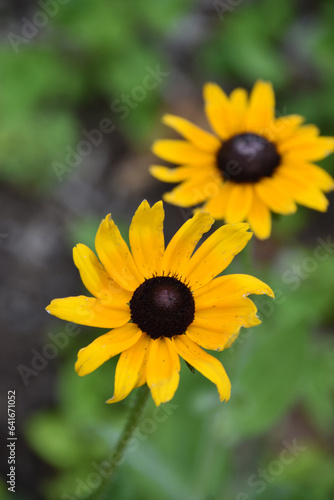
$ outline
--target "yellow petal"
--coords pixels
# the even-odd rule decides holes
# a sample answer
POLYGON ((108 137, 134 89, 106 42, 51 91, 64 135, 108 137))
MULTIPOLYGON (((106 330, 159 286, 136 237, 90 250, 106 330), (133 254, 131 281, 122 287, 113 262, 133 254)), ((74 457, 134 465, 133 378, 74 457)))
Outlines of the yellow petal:
POLYGON ((96 339, 90 344, 79 351, 77 361, 75 365, 75 370, 80 377, 82 377, 95 370, 109 359, 132 346, 138 341, 142 334, 137 325, 133 323, 129 323, 102 335, 96 339))
POLYGON ((326 212, 329 204, 329 202, 325 195, 318 189, 311 187, 302 191, 295 192, 295 198, 296 202, 309 208, 322 212, 326 212))
POLYGON ((152 165, 149 170, 152 175, 156 178, 164 182, 177 183, 185 180, 192 177, 194 175, 202 174, 202 167, 191 165, 172 168, 156 165, 152 165))
POLYGON ((157 202, 152 208, 145 199, 140 205, 133 218, 130 226, 129 235, 131 250, 136 266, 144 277, 148 278, 161 273, 161 263, 165 248, 163 228, 164 212, 162 201, 157 202))
POLYGON ((288 116, 283 116, 275 119, 273 123, 272 128, 274 135, 274 142, 281 143, 287 138, 294 134, 296 129, 304 122, 304 117, 297 115, 286 115, 288 116))
POLYGON ((97 253, 102 263, 111 277, 122 287, 130 291, 134 291, 139 285, 143 281, 143 277, 138 270, 133 260, 133 258, 126 243, 123 239, 118 228, 113 221, 109 213, 101 223, 96 236, 95 243, 97 253))
MULTIPOLYGON (((227 347, 231 338, 235 338, 239 333, 241 327, 245 326, 246 328, 255 326, 261 323, 260 319, 256 315, 256 311, 253 312, 252 316, 246 315, 235 319, 232 315, 226 315, 221 311, 215 311, 206 310, 208 314, 207 315, 204 310, 199 312, 197 319, 191 324, 191 328, 196 329, 203 332, 203 335, 205 331, 211 332, 212 331, 222 335, 221 343, 216 342, 218 346, 206 347, 215 350, 222 350, 227 347)), ((203 347, 205 347, 205 341, 203 336, 203 344, 199 341, 189 335, 189 337, 203 347)), ((243 300, 249 300, 248 298, 243 300)), ((188 334, 188 329, 186 333, 188 334)))
POLYGON ((280 183, 276 180, 275 176, 271 178, 263 178, 259 182, 255 184, 255 188, 256 192, 263 202, 273 211, 278 213, 287 214, 291 214, 295 212, 297 208, 290 194, 285 191, 280 183))
POLYGON ((146 357, 141 370, 139 374, 139 377, 135 386, 135 388, 140 387, 145 384, 146 384, 146 371, 147 357, 146 357))
POLYGON ((231 386, 229 379, 221 363, 215 358, 204 351, 186 335, 182 335, 173 338, 174 344, 179 355, 192 366, 217 386, 217 387, 221 402, 230 398, 231 386))
POLYGON ((106 271, 92 250, 85 245, 79 243, 73 250, 73 256, 74 262, 80 273, 81 278, 86 288, 104 305, 126 304, 131 299, 131 293, 123 289, 115 282, 112 279, 106 271))
POLYGON ((217 84, 211 83, 207 83, 204 87, 205 113, 206 111, 207 118, 213 130, 220 138, 225 140, 233 134, 233 120, 231 123, 231 106, 228 98, 222 89, 217 84))
POLYGON ((184 207, 194 206, 214 196, 219 192, 221 185, 221 177, 214 169, 203 169, 202 174, 195 174, 188 180, 182 183, 171 191, 164 194, 163 199, 169 203, 184 207))
POLYGON ((253 231, 257 238, 262 240, 268 238, 271 233, 271 213, 265 203, 260 199, 258 195, 254 193, 252 205, 249 212, 248 217, 248 222, 250 223, 252 231, 253 231))
POLYGON ((236 88, 231 92, 230 97, 230 101, 233 108, 233 111, 238 113, 241 115, 246 112, 247 106, 248 96, 246 90, 242 88, 236 88))
POLYGON ((199 149, 189 142, 180 140, 158 140, 153 144, 152 151, 159 157, 167 161, 177 164, 211 165, 215 160, 215 154, 206 152, 199 149))
POLYGON ((276 178, 277 183, 298 203, 308 207, 322 212, 326 211, 329 203, 327 199, 324 195, 321 190, 311 183, 310 183, 294 172, 288 172, 285 170, 280 170, 276 178))
POLYGON ((260 280, 252 276, 244 274, 234 274, 230 275, 222 276, 216 278, 205 286, 193 292, 196 305, 196 310, 212 307, 216 304, 221 304, 225 301, 227 305, 231 299, 234 300, 246 297, 251 294, 257 294, 255 295, 266 294, 273 298, 274 296, 273 292, 270 287, 260 280))
POLYGON ((279 143, 279 153, 283 154, 287 153, 292 150, 303 148, 308 145, 311 140, 314 144, 318 139, 319 133, 319 129, 314 125, 308 125, 301 127, 288 137, 283 140, 281 139, 279 143))
POLYGON ((89 345, 79 351, 77 361, 75 365, 75 369, 79 376, 83 376, 89 374, 103 364, 107 360, 123 351, 127 350, 138 341, 142 334, 137 325, 132 323, 128 323, 120 328, 117 328, 97 338, 89 345))
POLYGON ((275 95, 271 83, 259 80, 255 84, 250 95, 249 106, 246 118, 246 125, 248 130, 257 133, 261 133, 261 129, 270 127, 274 118, 275 102, 275 95))
POLYGON ((247 109, 248 103, 248 96, 246 90, 241 88, 236 88, 230 93, 231 113, 233 118, 233 122, 231 119, 231 135, 240 133, 245 130, 245 117, 247 109))
POLYGON ((223 297, 212 306, 196 310, 195 317, 192 325, 197 326, 206 327, 210 328, 210 325, 217 324, 222 328, 227 329, 231 326, 233 331, 237 329, 238 326, 249 327, 257 325, 261 322, 257 316, 257 309, 254 303, 249 298, 231 298, 223 297))
POLYGON ((253 197, 253 186, 250 184, 239 184, 231 182, 230 185, 230 191, 225 214, 225 219, 227 223, 236 223, 245 221, 249 212, 252 203, 253 197))
POLYGON ((252 233, 247 232, 250 224, 241 223, 237 224, 227 224, 221 227, 217 230, 208 238, 204 242, 185 265, 183 270, 183 274, 189 282, 191 288, 194 290, 208 283, 228 266, 236 254, 244 248, 251 237, 252 233))
POLYGON ((151 340, 149 350, 146 371, 147 383, 151 391, 152 397, 156 405, 158 406, 162 403, 170 401, 174 395, 179 383, 180 361, 177 353, 171 339, 163 337, 155 340, 151 340))
POLYGON ((171 127, 182 135, 184 138, 193 143, 194 146, 201 150, 206 151, 210 153, 215 152, 221 147, 221 141, 211 134, 198 127, 187 120, 173 115, 165 115, 162 120, 165 124, 171 127))
POLYGON ((297 192, 304 190, 307 185, 299 176, 293 173, 287 171, 287 169, 280 167, 275 175, 275 182, 277 186, 279 186, 280 190, 284 190, 287 196, 294 200, 297 192))
POLYGON ((316 161, 320 160, 324 158, 334 151, 334 139, 330 137, 318 137, 312 140, 306 140, 302 143, 298 145, 292 147, 285 153, 285 157, 286 161, 297 159, 297 160, 316 161))
POLYGON ((214 219, 218 219, 220 220, 225 218, 227 204, 228 202, 231 186, 230 182, 221 183, 220 188, 216 196, 207 201, 203 207, 203 209, 211 214, 214 219))
POLYGON ((149 347, 150 337, 145 334, 143 334, 135 344, 127 350, 123 351, 116 366, 114 396, 108 400, 107 403, 113 403, 118 402, 126 398, 131 391, 136 387, 137 387, 143 376, 144 368, 146 364, 148 349, 149 347))
POLYGON ((179 275, 182 275, 184 266, 190 258, 196 246, 203 234, 210 230, 214 220, 209 213, 198 211, 191 219, 187 220, 175 234, 167 246, 162 262, 162 271, 166 274, 171 273, 179 275))
POLYGON ((203 348, 216 351, 220 351, 224 349, 231 337, 237 336, 240 330, 241 326, 235 323, 234 324, 222 325, 216 326, 216 329, 210 328, 210 325, 200 326, 196 324, 191 324, 186 331, 186 335, 194 342, 203 348))
POLYGON ((124 325, 130 318, 130 311, 129 307, 126 303, 107 306, 102 305, 97 299, 84 296, 79 296, 75 297, 70 297, 52 300, 48 307, 46 309, 49 313, 61 319, 77 323, 83 325, 105 328, 112 328, 124 325))
POLYGON ((280 168, 280 172, 288 177, 292 178, 296 180, 302 180, 303 182, 318 188, 326 192, 334 189, 334 180, 328 172, 316 165, 310 163, 304 162, 294 162, 290 165, 283 165, 280 168))

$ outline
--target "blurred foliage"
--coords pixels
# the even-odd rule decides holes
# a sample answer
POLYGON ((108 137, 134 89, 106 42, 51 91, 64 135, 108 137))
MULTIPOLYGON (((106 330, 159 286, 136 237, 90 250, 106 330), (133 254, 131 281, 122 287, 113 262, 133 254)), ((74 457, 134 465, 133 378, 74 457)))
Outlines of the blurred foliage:
POLYGON ((260 2, 247 2, 240 8, 228 13, 224 8, 224 2, 216 2, 217 8, 217 13, 221 20, 221 25, 215 32, 207 46, 203 46, 199 59, 200 67, 204 66, 216 76, 217 70, 224 79, 227 73, 228 78, 245 80, 251 86, 256 79, 261 78, 273 81, 276 88, 285 86, 290 76, 282 52, 277 50, 277 45, 282 36, 282 32, 286 32, 288 24, 295 21, 293 14, 293 2, 271 2, 267 0, 260 2))
MULTIPOLYGON (((131 141, 139 145, 148 140, 148 134, 159 118, 158 108, 160 91, 147 91, 146 98, 130 107, 125 122, 117 102, 143 83, 148 67, 153 69, 157 66, 169 73, 173 69, 163 48, 170 30, 175 28, 187 14, 192 4, 191 0, 171 1, 161 4, 139 0, 133 8, 118 0, 108 3, 98 0, 93 3, 87 0, 73 1, 60 6, 57 15, 50 16, 47 29, 37 29, 37 35, 26 43, 14 43, 14 49, 9 39, 1 46, 0 143, 1 177, 11 183, 21 183, 36 187, 55 184, 52 162, 64 162, 67 147, 76 149, 81 137, 83 127, 77 111, 101 98, 109 104, 108 115, 131 141)), ((319 2, 316 12, 312 9, 299 18, 298 2, 245 1, 233 8, 226 2, 213 2, 210 6, 214 20, 212 31, 192 56, 193 72, 198 74, 200 83, 210 78, 229 85, 244 84, 250 87, 257 78, 271 79, 278 94, 278 109, 280 113, 297 112, 304 114, 309 121, 314 121, 321 126, 328 127, 334 112, 333 89, 333 33, 331 21, 334 6, 330 0, 319 2)), ((12 34, 19 35, 23 25, 22 20, 12 34)))
MULTIPOLYGON (((132 104, 136 107, 135 118, 130 108, 125 126, 111 107, 115 99, 121 99, 123 94, 129 94, 137 86, 141 86, 148 67, 154 69, 158 65, 164 70, 166 63, 153 41, 156 36, 167 30, 170 24, 183 13, 191 2, 179 2, 175 0, 163 5, 142 1, 136 2, 135 8, 130 8, 126 3, 118 1, 110 3, 98 0, 93 3, 87 0, 60 5, 57 16, 50 17, 46 36, 40 40, 38 28, 36 37, 26 43, 7 40, 0 50, 2 80, 0 98, 0 156, 1 164, 0 175, 9 182, 46 186, 56 181, 51 165, 55 161, 63 162, 68 146, 75 149, 81 134, 77 110, 88 102, 103 98, 110 103, 107 118, 112 118, 132 140, 142 141, 156 116, 157 93, 148 90, 144 101, 132 104)), ((19 29, 11 33, 22 36, 19 29)))

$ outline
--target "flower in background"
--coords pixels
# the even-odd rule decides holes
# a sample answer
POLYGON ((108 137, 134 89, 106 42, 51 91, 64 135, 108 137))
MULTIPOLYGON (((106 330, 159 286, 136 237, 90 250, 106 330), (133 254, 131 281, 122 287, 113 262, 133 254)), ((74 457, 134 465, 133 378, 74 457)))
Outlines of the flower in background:
POLYGON ((116 402, 125 398, 134 388, 147 383, 156 405, 171 400, 179 384, 180 357, 201 373, 216 385, 221 400, 228 400, 230 396, 230 382, 222 365, 216 358, 205 352, 202 348, 219 351, 229 346, 237 336, 241 327, 251 327, 260 323, 255 304, 246 296, 250 294, 266 294, 273 296, 271 289, 258 279, 247 275, 229 275, 217 277, 246 245, 252 235, 248 230, 249 224, 224 225, 205 240, 195 253, 194 249, 202 235, 209 230, 214 221, 207 212, 198 212, 179 229, 165 249, 163 228, 164 210, 161 201, 150 207, 147 201, 143 201, 134 215, 129 232, 130 250, 110 215, 103 220, 96 235, 95 245, 99 259, 86 245, 78 244, 74 249, 74 261, 79 270, 83 283, 94 297, 79 296, 53 300, 47 308, 48 312, 64 320, 95 327, 110 328, 109 332, 97 338, 87 347, 80 350, 75 368, 78 374, 82 376, 92 372, 110 358, 121 353, 116 369, 114 395, 108 402, 116 402))
POLYGON ((244 89, 236 88, 228 98, 218 85, 208 82, 204 88, 205 113, 215 135, 209 133, 180 117, 169 115, 164 116, 163 121, 182 135, 185 140, 159 140, 154 143, 152 152, 165 160, 182 166, 174 168, 155 165, 150 168, 151 174, 162 181, 181 184, 163 196, 166 201, 184 207, 192 206, 205 202, 203 209, 209 212, 216 219, 223 219, 228 223, 248 221, 257 237, 261 239, 269 238, 271 231, 271 211, 281 214, 290 214, 296 211, 296 203, 324 212, 329 202, 323 193, 333 189, 334 183, 330 175, 312 163, 324 158, 334 150, 334 139, 329 137, 319 137, 319 129, 313 125, 302 125, 304 118, 296 115, 275 118, 275 99, 272 86, 269 82, 257 81, 249 97, 244 89))

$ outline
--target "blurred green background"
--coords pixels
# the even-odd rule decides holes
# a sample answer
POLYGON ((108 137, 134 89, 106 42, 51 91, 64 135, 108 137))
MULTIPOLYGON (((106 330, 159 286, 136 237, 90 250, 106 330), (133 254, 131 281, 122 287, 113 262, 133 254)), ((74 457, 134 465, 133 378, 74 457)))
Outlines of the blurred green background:
MULTIPOLYGON (((176 113, 206 127, 202 105, 202 85, 207 80, 217 81, 228 92, 238 85, 250 89, 257 78, 272 80, 277 95, 277 114, 301 113, 326 135, 333 135, 334 97, 334 5, 333 1, 207 0, 131 1, 79 0, 1 1, 0 6, 0 152, 1 350, 1 406, 6 407, 7 391, 15 388, 17 407, 17 500, 67 500, 87 497, 95 492, 111 452, 133 401, 133 395, 113 407, 103 404, 113 393, 114 359, 86 378, 78 378, 73 368, 77 352, 102 332, 81 326, 72 336, 67 335, 65 322, 48 316, 43 310, 52 298, 85 293, 71 259, 71 249, 78 241, 92 246, 99 221, 111 210, 124 235, 137 206, 144 197, 152 203, 160 199, 166 187, 148 175, 148 165, 156 161, 149 150, 153 140, 171 134, 159 121, 164 112, 176 113)), ((269 284, 276 291, 277 299, 255 298, 263 324, 251 330, 244 330, 232 348, 218 355, 232 380, 232 398, 227 404, 220 404, 214 385, 182 365, 181 384, 172 402, 157 412, 150 401, 140 430, 116 476, 112 499, 248 500, 254 498, 277 500, 332 500, 334 496, 334 427, 333 246, 333 195, 329 195, 332 203, 326 215, 300 208, 296 215, 275 219, 271 240, 250 242, 255 275, 269 284)), ((166 205, 166 240, 191 213, 166 205)), ((0 499, 10 498, 6 483, 8 468, 6 452, 1 459, 0 499)), ((245 264, 240 254, 228 272, 243 272, 245 264)), ((334 157, 330 157, 321 165, 334 174, 334 157)), ((7 433, 7 414, 1 417, 2 432, 7 433)))

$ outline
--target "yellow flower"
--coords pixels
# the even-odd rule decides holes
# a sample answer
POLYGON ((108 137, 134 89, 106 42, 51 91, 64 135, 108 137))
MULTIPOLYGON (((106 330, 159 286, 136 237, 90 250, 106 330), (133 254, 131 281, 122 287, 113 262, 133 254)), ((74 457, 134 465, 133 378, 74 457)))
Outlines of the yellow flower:
POLYGON ((134 215, 129 232, 130 250, 110 215, 103 220, 96 235, 95 245, 99 259, 86 245, 78 244, 74 249, 74 262, 79 270, 84 285, 94 297, 79 296, 53 300, 47 308, 48 312, 64 320, 95 327, 110 328, 109 332, 99 337, 88 346, 80 350, 75 368, 78 374, 82 376, 92 372, 110 358, 121 353, 116 369, 114 395, 108 402, 116 402, 122 400, 135 388, 147 383, 156 405, 171 400, 179 384, 180 356, 217 386, 221 401, 230 398, 230 382, 221 363, 201 348, 219 351, 229 346, 237 336, 241 327, 250 327, 260 323, 255 305, 246 295, 253 293, 273 295, 271 289, 258 279, 247 275, 228 275, 215 278, 229 265, 235 255, 243 249, 252 236, 246 223, 222 226, 206 239, 195 253, 194 250, 202 235, 209 230, 214 221, 207 212, 198 212, 179 229, 165 249, 163 229, 164 211, 161 201, 150 207, 147 201, 143 201, 134 215))
POLYGON ((204 88, 205 113, 215 135, 210 134, 182 118, 170 115, 164 116, 163 121, 183 136, 185 140, 158 140, 153 146, 153 152, 165 160, 182 166, 175 168, 153 165, 150 170, 153 176, 163 181, 181 184, 164 196, 164 200, 183 207, 193 206, 205 202, 203 209, 209 212, 216 219, 223 219, 228 223, 248 221, 257 237, 261 239, 269 238, 271 231, 271 211, 282 214, 290 214, 296 211, 296 203, 325 212, 329 203, 323 193, 333 189, 334 183, 330 175, 312 163, 323 158, 334 150, 334 139, 329 137, 319 137, 319 129, 313 125, 301 125, 304 120, 301 116, 293 115, 276 118, 274 113, 275 101, 272 85, 267 82, 257 81, 248 100, 247 92, 241 88, 235 89, 228 98, 218 85, 208 82, 204 88))

